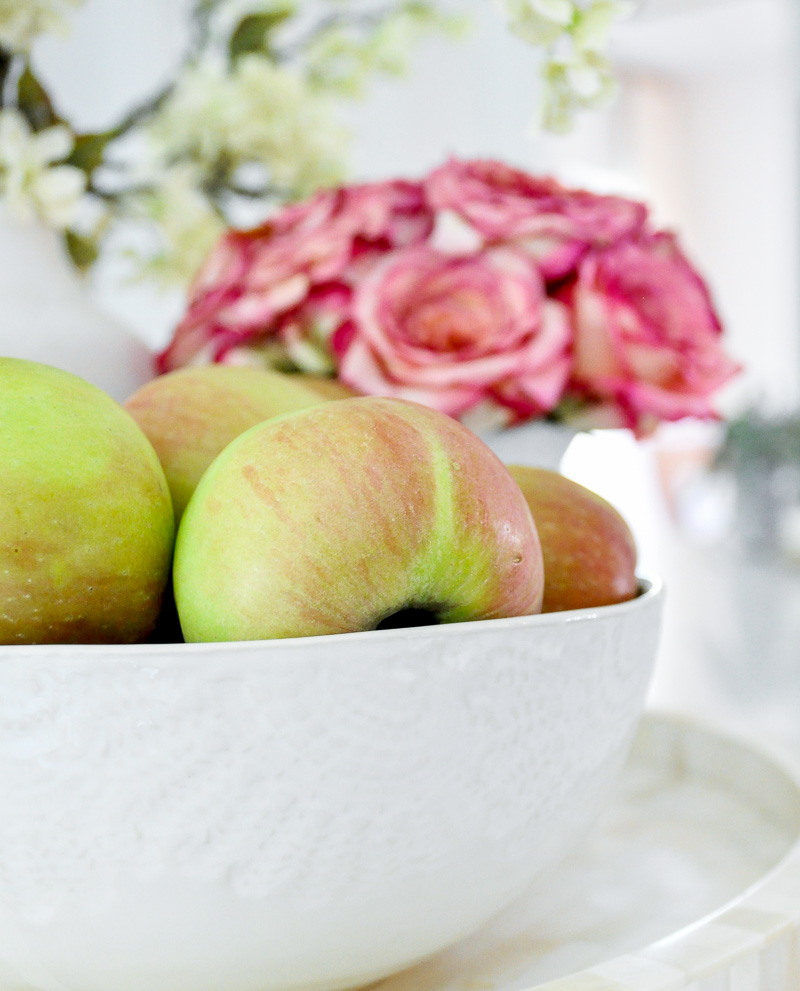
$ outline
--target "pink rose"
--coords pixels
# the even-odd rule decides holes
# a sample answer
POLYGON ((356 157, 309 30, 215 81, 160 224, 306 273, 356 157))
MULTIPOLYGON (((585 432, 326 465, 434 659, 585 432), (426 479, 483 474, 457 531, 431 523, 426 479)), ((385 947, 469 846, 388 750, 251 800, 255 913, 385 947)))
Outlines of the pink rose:
MULTIPOLYGON (((291 358, 310 344, 321 353, 322 361, 331 362, 330 342, 336 332, 350 320, 353 289, 343 282, 332 282, 313 287, 301 305, 280 320, 276 333, 291 358)), ((235 354, 231 351, 228 358, 235 354)))
POLYGON ((611 405, 619 415, 622 424, 633 427, 640 435, 650 432, 659 420, 676 420, 685 416, 714 417, 709 396, 738 371, 738 365, 723 352, 720 340, 721 326, 705 283, 682 254, 672 234, 657 233, 589 255, 582 264, 576 284, 570 291, 576 335, 572 384, 589 399, 611 405))
POLYGON ((536 177, 496 161, 488 160, 461 161, 452 160, 431 174, 425 185, 427 196, 433 210, 454 210, 489 242, 516 242, 534 256, 546 281, 558 280, 572 273, 580 259, 591 247, 611 245, 641 232, 648 212, 643 204, 619 197, 597 195, 583 190, 567 189, 550 177, 536 177))
POLYGON ((546 300, 541 276, 529 257, 513 248, 492 248, 477 255, 453 257, 426 245, 391 252, 355 289, 351 322, 343 326, 332 342, 339 355, 339 378, 360 392, 412 399, 457 416, 486 398, 506 405, 517 415, 540 414, 552 409, 560 397, 568 374, 571 331, 565 310, 558 302, 546 300))
POLYGON ((341 279, 346 270, 354 272, 386 251, 425 240, 434 223, 420 183, 393 181, 323 191, 304 203, 288 207, 262 226, 250 231, 232 231, 224 236, 201 269, 191 288, 188 308, 168 348, 158 358, 159 371, 167 371, 191 363, 223 360, 230 350, 276 334, 284 316, 306 300, 313 287, 341 279))
POLYGON ((643 435, 662 419, 713 415, 709 397, 738 370, 720 347, 720 325, 706 286, 680 251, 672 235, 652 231, 644 204, 564 187, 550 177, 536 177, 495 161, 451 161, 420 182, 392 181, 333 189, 286 208, 255 231, 231 231, 212 252, 191 288, 188 310, 159 361, 159 371, 205 362, 270 363, 273 357, 302 369, 332 372, 358 392, 405 397, 459 416, 483 402, 502 407, 510 420, 525 420, 553 413, 566 390, 586 423, 630 426, 643 435))

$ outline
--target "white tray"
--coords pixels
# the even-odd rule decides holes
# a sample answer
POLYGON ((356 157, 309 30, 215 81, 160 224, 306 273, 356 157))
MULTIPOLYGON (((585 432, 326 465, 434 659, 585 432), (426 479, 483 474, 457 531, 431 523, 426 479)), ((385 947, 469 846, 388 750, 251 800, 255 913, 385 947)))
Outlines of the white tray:
POLYGON ((800 991, 800 768, 787 758, 689 721, 650 714, 646 716, 612 803, 571 859, 477 936, 419 966, 373 986, 373 991, 674 991, 800 991))

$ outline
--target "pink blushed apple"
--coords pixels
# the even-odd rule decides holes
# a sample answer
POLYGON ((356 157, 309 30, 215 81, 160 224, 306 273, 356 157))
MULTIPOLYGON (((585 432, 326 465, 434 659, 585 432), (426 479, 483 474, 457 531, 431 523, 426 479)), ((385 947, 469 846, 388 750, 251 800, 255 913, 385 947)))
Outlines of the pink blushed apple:
POLYGON ((174 563, 175 598, 186 641, 266 639, 371 630, 409 617, 442 623, 533 614, 541 609, 543 567, 538 535, 525 499, 507 469, 475 435, 446 415, 413 403, 393 399, 355 398, 329 403, 259 424, 228 446, 206 472, 189 504, 180 527, 174 563))
POLYGON ((169 485, 177 523, 204 471, 226 445, 253 426, 269 418, 312 406, 334 397, 325 393, 325 385, 317 387, 313 379, 250 367, 217 364, 208 366, 189 368, 166 374, 146 384, 126 402, 125 407, 137 422, 156 450, 169 485))
POLYGON ((633 536, 627 523, 618 511, 602 497, 576 482, 556 472, 534 467, 512 465, 508 467, 526 499, 535 521, 542 546, 545 574, 543 613, 608 605, 632 599, 637 594, 638 584, 636 574, 637 551, 633 536))

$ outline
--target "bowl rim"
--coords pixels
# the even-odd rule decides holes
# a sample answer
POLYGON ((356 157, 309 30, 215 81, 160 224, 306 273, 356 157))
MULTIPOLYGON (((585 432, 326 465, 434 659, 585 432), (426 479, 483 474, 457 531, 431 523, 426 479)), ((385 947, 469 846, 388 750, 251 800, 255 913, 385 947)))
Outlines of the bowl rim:
POLYGON ((399 640, 468 636, 491 629, 499 632, 517 629, 533 629, 590 622, 603 617, 621 616, 645 609, 664 597, 664 582, 659 576, 637 574, 639 593, 635 598, 612 605, 504 618, 466 621, 456 623, 300 637, 253 640, 167 643, 105 644, 0 644, 0 662, 25 655, 54 655, 73 658, 77 656, 141 659, 171 655, 176 658, 217 652, 224 650, 240 654, 297 650, 313 645, 315 649, 322 650, 327 646, 343 647, 350 643, 373 642, 377 645, 399 640))

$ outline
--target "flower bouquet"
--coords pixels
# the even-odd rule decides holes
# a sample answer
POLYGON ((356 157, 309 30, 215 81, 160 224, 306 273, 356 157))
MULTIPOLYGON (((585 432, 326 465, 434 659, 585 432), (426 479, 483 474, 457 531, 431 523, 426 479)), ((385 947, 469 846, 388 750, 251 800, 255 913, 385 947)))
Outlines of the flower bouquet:
POLYGON ((553 179, 537 177, 495 161, 449 161, 421 181, 396 180, 327 190, 283 210, 257 229, 225 233, 190 288, 188 308, 167 348, 157 357, 160 372, 205 362, 247 363, 333 376, 358 393, 399 397, 421 402, 465 420, 489 415, 499 427, 544 418, 578 425, 629 427, 642 437, 662 420, 715 416, 711 397, 739 368, 721 346, 721 324, 707 287, 671 233, 654 228, 642 203, 565 187, 553 179))

